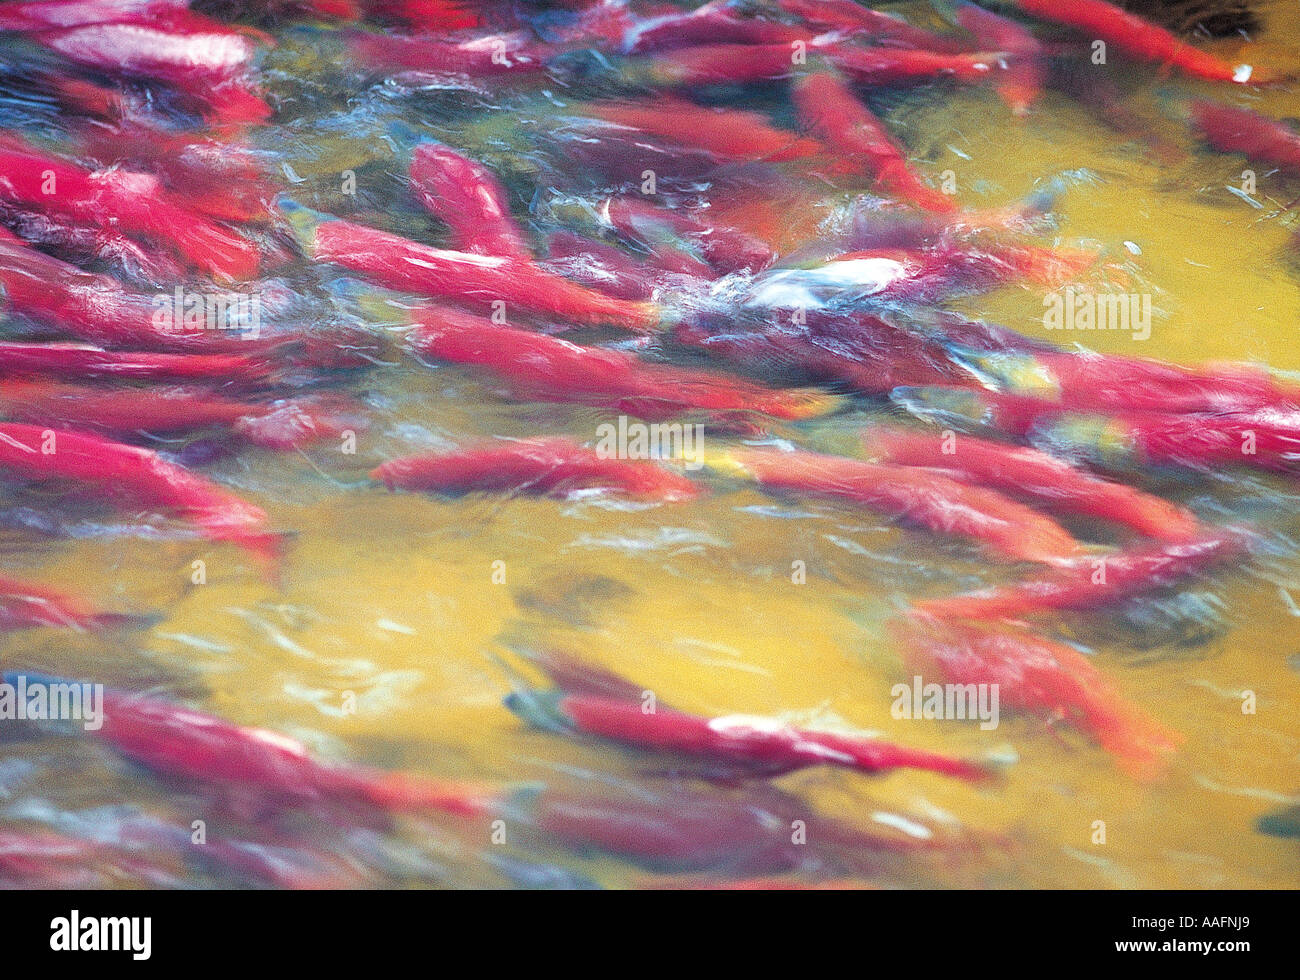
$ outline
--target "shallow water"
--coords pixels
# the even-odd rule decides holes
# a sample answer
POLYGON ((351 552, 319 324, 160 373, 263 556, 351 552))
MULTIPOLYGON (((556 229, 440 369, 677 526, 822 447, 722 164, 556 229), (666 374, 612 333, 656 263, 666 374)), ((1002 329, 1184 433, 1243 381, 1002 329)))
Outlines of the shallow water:
MULTIPOLYGON (((750 713, 872 730, 899 742, 961 754, 1001 753, 1017 759, 993 786, 973 786, 910 771, 879 778, 813 769, 777 781, 806 806, 863 827, 905 816, 966 829, 989 843, 951 859, 890 862, 876 880, 885 885, 1028 887, 1295 887, 1300 866, 1296 842, 1256 833, 1257 818, 1300 800, 1300 561, 1292 550, 1300 488, 1294 481, 1238 474, 1145 484, 1186 503, 1213 524, 1248 517, 1270 532, 1277 553, 1189 584, 1209 614, 1141 626, 1143 610, 1052 619, 1050 631, 1084 645, 1123 693, 1186 737, 1165 778, 1138 783, 1083 737, 1008 714, 993 733, 969 723, 894 720, 890 687, 907 676, 883 624, 909 601, 1012 577, 1016 569, 990 564, 980 551, 828 502, 780 500, 720 478, 698 502, 653 507, 474 496, 455 500, 387 492, 364 475, 385 458, 480 437, 567 433, 590 442, 607 414, 587 408, 512 402, 474 371, 416 363, 393 344, 388 364, 338 382, 370 407, 353 456, 329 444, 286 455, 248 450, 204 470, 261 506, 293 537, 278 589, 234 549, 169 536, 99 533, 62 539, 7 526, 0 533, 6 571, 162 617, 150 630, 108 638, 43 630, 0 637, 4 664, 168 694, 231 720, 294 735, 324 757, 459 778, 577 784, 589 779, 645 779, 635 754, 528 730, 500 703, 512 683, 500 662, 517 645, 563 647, 627 677, 676 707, 704 714, 750 713), (206 562, 207 584, 191 584, 194 560, 206 562), (791 582, 792 562, 806 562, 806 583, 791 582), (1258 713, 1242 713, 1243 691, 1256 694, 1258 713)), ((1244 160, 1200 150, 1173 114, 1184 96, 1203 91, 1280 117, 1300 116, 1300 101, 1291 90, 1234 93, 1134 69, 1132 103, 1185 155, 1167 164, 1052 92, 1026 121, 1015 121, 990 89, 936 86, 874 98, 928 175, 954 170, 962 203, 979 209, 1009 205, 1063 174, 1059 241, 1099 243, 1137 291, 1152 292, 1157 315, 1148 341, 1114 333, 1069 337, 1095 349, 1178 361, 1249 359, 1300 371, 1300 263, 1288 251, 1300 181, 1259 171, 1256 208, 1225 189, 1240 184, 1244 160)), ((501 169, 517 215, 526 216, 541 150, 507 142, 517 119, 545 121, 581 92, 491 86, 490 93, 406 89, 347 67, 330 31, 299 25, 276 29, 281 46, 263 62, 279 116, 256 140, 285 175, 286 194, 306 206, 437 243, 442 232, 403 194, 407 153, 417 138, 441 138, 501 169), (357 195, 343 194, 344 170, 355 171, 357 195)), ((137 772, 91 746, 53 739, 4 743, 0 813, 11 818, 126 804, 184 825, 207 817, 198 798, 137 772)), ((403 820, 390 835, 357 844, 369 881, 458 886, 503 883, 486 820, 403 820)), ((852 453, 857 432, 885 414, 866 399, 829 418, 773 430, 811 448, 852 453)), ((1041 289, 1012 287, 952 307, 1044 338, 1041 289)), ((515 850, 518 858, 563 866, 610 887, 653 880, 627 863, 538 847, 515 850)), ((1268 29, 1251 57, 1272 65, 1300 65, 1300 14, 1292 4, 1264 5, 1268 29)), ((361 285, 332 286, 342 308, 381 329, 401 323, 401 300, 361 285)), ((321 272, 299 269, 286 276, 302 288, 321 272)), ((13 492, 6 513, 40 498, 13 492)), ((214 883, 191 868, 186 883, 214 883)))

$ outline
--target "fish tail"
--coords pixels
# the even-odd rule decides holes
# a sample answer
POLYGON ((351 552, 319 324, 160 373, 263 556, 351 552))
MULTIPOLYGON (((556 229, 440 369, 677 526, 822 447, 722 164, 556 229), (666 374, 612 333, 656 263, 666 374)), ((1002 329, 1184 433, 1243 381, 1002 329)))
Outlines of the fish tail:
POLYGON ((1108 509, 1107 516, 1157 540, 1170 542, 1191 541, 1204 532, 1204 528, 1194 513, 1163 498, 1123 485, 1116 484, 1112 495, 1119 507, 1113 510, 1108 509))
POLYGON ((215 540, 223 540, 237 545, 242 548, 254 558, 259 570, 269 582, 279 587, 289 538, 286 533, 251 531, 246 528, 208 529, 209 536, 215 540))
POLYGON ((1077 560, 1082 552, 1082 544, 1065 528, 1052 518, 1013 502, 1008 499, 1007 503, 1020 515, 1015 536, 1003 545, 1008 554, 1030 561, 1051 565, 1062 565, 1077 560))
POLYGON ((1077 248, 1042 248, 1025 246, 1014 250, 1012 254, 1025 276, 1036 283, 1051 286, 1061 286, 1075 279, 1082 273, 1094 266, 1100 257, 1100 253, 1097 249, 1077 248))
POLYGON ((796 421, 831 415, 847 404, 844 396, 814 388, 797 388, 785 390, 774 391, 754 407, 758 410, 773 417, 796 421))
POLYGON ((904 165, 889 168, 881 174, 880 183, 891 191, 902 196, 912 203, 928 211, 939 213, 953 213, 959 210, 959 205, 955 198, 931 187, 904 165))
POLYGON ((1134 778, 1145 781, 1158 777, 1167 769, 1172 755, 1184 741, 1184 737, 1116 694, 1106 692, 1095 696, 1096 703, 1089 712, 1088 724, 1099 745, 1114 757, 1119 767, 1134 778))

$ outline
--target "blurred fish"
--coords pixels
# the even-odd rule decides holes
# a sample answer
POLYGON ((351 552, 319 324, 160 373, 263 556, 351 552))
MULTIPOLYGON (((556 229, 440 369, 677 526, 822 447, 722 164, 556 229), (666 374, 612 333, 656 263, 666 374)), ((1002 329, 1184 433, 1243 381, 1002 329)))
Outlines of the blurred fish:
POLYGON ((969 2, 950 3, 950 0, 940 0, 935 4, 943 8, 951 7, 951 18, 973 36, 980 50, 1007 52, 1006 67, 996 87, 1000 95, 1016 116, 1024 116, 1041 94, 1045 72, 1043 61, 1044 47, 1031 32, 1015 21, 997 15, 969 2))
POLYGON ((917 249, 869 249, 844 254, 810 268, 774 268, 755 278, 745 302, 749 306, 813 309, 850 306, 867 302, 903 304, 933 303, 956 296, 987 291, 1005 284, 1023 281, 1055 286, 1064 285, 1097 262, 1098 254, 1089 249, 1048 248, 1008 242, 988 246, 948 243, 917 249))
POLYGON ((1192 102, 1190 108, 1192 121, 1205 140, 1216 150, 1227 153, 1240 153, 1252 159, 1268 163, 1292 173, 1300 173, 1300 134, 1286 124, 1250 110, 1199 99, 1192 102))
POLYGON ((610 491, 640 499, 670 502, 698 496, 703 489, 691 480, 648 459, 609 458, 566 438, 553 437, 504 442, 489 442, 444 453, 421 454, 388 461, 372 471, 370 476, 392 488, 449 492, 488 491, 560 496, 587 495, 595 491, 610 491))
POLYGON ((875 775, 901 769, 928 771, 965 779, 979 780, 990 776, 990 769, 977 762, 893 744, 872 736, 797 727, 771 718, 743 715, 708 718, 682 713, 658 703, 648 709, 642 698, 612 698, 592 694, 518 689, 506 699, 506 706, 530 724, 552 731, 565 731, 617 741, 638 749, 697 757, 757 777, 769 777, 816 765, 838 766, 875 775))
POLYGON ((760 375, 793 378, 802 381, 834 382, 852 391, 868 394, 886 393, 901 385, 973 383, 973 376, 949 358, 943 347, 930 338, 901 328, 884 319, 868 314, 845 317, 842 323, 815 310, 803 316, 804 324, 781 322, 740 326, 727 317, 720 322, 709 316, 683 318, 674 329, 673 340, 712 353, 760 375))
POLYGON ((815 156, 823 150, 819 144, 795 133, 772 126, 764 115, 753 111, 703 106, 666 94, 656 98, 653 104, 626 101, 591 103, 584 110, 607 122, 636 129, 658 139, 706 151, 724 160, 762 160, 772 162, 783 162, 815 156))
POLYGON ((432 213, 447 223, 452 230, 454 247, 462 251, 511 257, 531 262, 531 255, 521 230, 511 218, 504 190, 494 176, 480 165, 440 144, 426 143, 415 148, 410 165, 410 184, 418 200, 432 213))
POLYGON ((157 174, 170 192, 183 198, 188 207, 218 220, 236 223, 269 220, 271 204, 278 190, 267 172, 265 157, 244 145, 235 137, 197 137, 191 133, 177 133, 135 122, 124 121, 111 125, 96 125, 85 127, 80 140, 88 154, 108 166, 125 166, 131 169, 145 169, 157 174))
POLYGON ((659 319, 655 305, 616 299, 563 279, 527 259, 438 249, 372 228, 334 219, 321 222, 312 233, 310 250, 316 261, 336 263, 388 288, 468 303, 492 313, 491 303, 499 301, 511 309, 572 319, 584 323, 606 323, 637 331, 649 330, 659 319))
POLYGON ((1148 777, 1159 773, 1182 738, 1123 699, 1089 660, 1072 648, 1019 631, 1004 629, 990 632, 920 616, 898 625, 895 630, 904 646, 907 668, 958 685, 983 684, 996 685, 1000 703, 1054 721, 1064 721, 1084 731, 1134 775, 1148 777))
POLYGON ((250 278, 259 268, 258 250, 253 243, 192 209, 182 197, 165 190, 154 176, 118 170, 92 171, 37 151, 7 136, 0 143, 0 199, 43 211, 50 210, 77 221, 163 243, 194 266, 213 275, 235 280, 250 278))
POLYGON ((722 413, 758 413, 785 419, 804 419, 828 412, 837 404, 835 398, 816 391, 772 389, 722 375, 664 364, 648 363, 625 351, 580 346, 555 337, 492 324, 487 320, 450 310, 427 308, 417 313, 411 344, 418 353, 454 363, 484 366, 511 385, 517 394, 538 399, 594 405, 649 419, 665 419, 692 410, 722 413))
MULTIPOLYGON (((1009 394, 1030 396, 1054 401, 1066 408, 1117 413, 1127 411, 1174 413, 1235 412, 1300 405, 1300 386, 1282 384, 1267 368, 1249 364, 1212 364, 1191 368, 1158 360, 1082 351, 1050 351, 974 353, 969 356, 969 365, 1009 394)), ((954 354, 962 356, 960 345, 953 345, 954 354)))
POLYGON ((1130 597, 1176 585, 1203 568, 1248 554, 1249 533, 1237 528, 1204 528, 1197 535, 1176 541, 1134 546, 1117 551, 1078 558, 1041 576, 998 588, 954 597, 924 600, 916 605, 919 610, 938 617, 980 619, 1016 618, 1056 610, 1087 610, 1103 608, 1130 597))
MULTIPOLYGON (((718 85, 774 81, 792 76, 800 63, 797 54, 803 42, 766 44, 706 44, 653 54, 629 58, 623 70, 624 81, 634 85, 675 87, 695 89, 718 85)), ((806 48, 814 48, 817 41, 807 43, 806 48)))
POLYGON ((19 376, 43 376, 75 379, 100 378, 120 380, 205 379, 228 382, 232 380, 250 381, 265 380, 272 366, 263 358, 231 354, 187 354, 109 351, 87 346, 49 343, 45 344, 0 342, 0 378, 19 376))
POLYGON ((774 258, 773 250, 765 243, 744 232, 710 220, 707 210, 697 215, 678 210, 661 207, 627 196, 609 198, 598 206, 597 212, 602 220, 619 233, 641 243, 651 250, 651 259, 671 271, 708 277, 707 269, 700 273, 698 265, 689 261, 684 267, 676 268, 666 263, 665 250, 689 253, 697 248, 703 260, 719 272, 758 271, 767 266, 774 258))
MULTIPOLYGON (((236 796, 251 797, 259 806, 292 807, 321 802, 373 808, 386 812, 429 811, 471 815, 483 812, 490 799, 481 787, 437 782, 410 774, 373 771, 352 766, 328 765, 313 759, 303 745, 279 733, 237 726, 216 717, 146 695, 111 689, 104 690, 102 726, 89 733, 125 757, 158 774, 222 788, 236 796)), ((3 674, 4 681, 12 684, 17 675, 3 674)))
POLYGON ((653 298, 657 289, 667 287, 671 281, 665 277, 674 275, 661 269, 647 267, 629 253, 610 244, 570 232, 562 231, 548 236, 546 267, 571 280, 621 299, 645 301, 653 298))
POLYGON ((1258 830, 1262 833, 1278 837, 1300 838, 1300 806, 1292 806, 1260 817, 1256 824, 1258 830))
POLYGON ((667 13, 637 21, 628 32, 622 43, 622 50, 629 53, 672 50, 703 44, 787 44, 800 40, 809 41, 813 35, 804 29, 757 17, 740 17, 735 6, 727 0, 710 0, 692 11, 667 13))
POLYGON ((746 790, 742 793, 707 793, 675 785, 670 791, 608 787, 597 790, 544 790, 521 801, 522 816, 544 836, 579 853, 608 853, 648 870, 663 873, 703 872, 742 878, 796 871, 826 874, 870 874, 879 869, 879 856, 893 852, 904 854, 951 849, 959 844, 932 834, 921 839, 866 831, 817 814, 804 802, 777 792, 746 790))
POLYGON ((415 36, 404 36, 387 33, 354 32, 348 37, 350 49, 357 59, 371 67, 389 70, 402 69, 475 78, 514 75, 530 75, 544 72, 546 63, 562 49, 544 43, 522 31, 497 34, 474 34, 467 36, 437 33, 415 36))
MULTIPOLYGON (((890 394, 895 402, 921 419, 959 428, 984 427, 1020 439, 1026 439, 1050 453, 1108 470, 1173 466, 1197 470, 1231 466, 1290 473, 1300 464, 1300 408, 1278 407, 1178 413, 1127 408, 1105 415, 1106 405, 1091 410, 1071 409, 1045 397, 937 385, 926 387, 899 387, 890 394)), ((1234 392, 1228 384, 1221 393, 1208 386, 1200 393, 1192 382, 1181 397, 1195 403, 1208 399, 1252 399, 1253 395, 1234 392)), ((1148 397, 1135 389, 1115 401, 1148 397)))
POLYGON ((49 28, 70 27, 91 24, 154 19, 187 12, 189 0, 29 0, 20 0, 0 6, 0 31, 33 31, 49 28))
POLYGON ((155 317, 158 306, 153 297, 129 291, 110 276, 89 272, 38 251, 5 230, 0 229, 0 281, 6 306, 12 311, 56 327, 79 338, 110 345, 131 345, 147 347, 219 346, 224 338, 212 332, 173 332, 160 326, 155 317))
POLYGON ((1072 28, 1088 39, 1099 39, 1136 58, 1176 68, 1193 77, 1213 81, 1245 83, 1263 83, 1272 79, 1273 73, 1246 65, 1233 66, 1206 52, 1199 50, 1160 27, 1103 0, 1072 0, 1067 4, 1046 0, 1010 0, 1016 8, 1036 18, 1072 28))
POLYGON ((1080 544, 1053 520, 1007 498, 995 491, 958 482, 938 473, 913 467, 874 463, 804 451, 746 448, 711 457, 708 465, 751 478, 768 489, 843 499, 937 533, 965 535, 989 546, 993 551, 1009 558, 1062 565, 1078 555, 1080 544))
POLYGON ((35 32, 29 36, 75 63, 94 70, 131 77, 140 77, 168 84, 190 99, 213 125, 228 125, 260 122, 271 116, 271 110, 245 77, 257 51, 249 28, 240 31, 182 8, 170 7, 157 14, 116 21, 77 24, 35 32))
POLYGON ((278 401, 260 404, 235 400, 206 389, 180 386, 103 390, 77 385, 23 382, 0 382, 0 416, 10 419, 48 425, 64 425, 128 436, 133 433, 171 433, 218 427, 259 446, 276 449, 290 449, 329 437, 347 427, 319 404, 306 399, 278 401))
POLYGON ((1167 501, 1124 484, 1106 481, 1041 450, 998 443, 967 435, 947 437, 939 432, 924 433, 892 428, 874 428, 865 432, 864 443, 869 455, 884 462, 928 468, 1016 496, 1028 497, 1051 505, 1059 510, 1082 514, 1126 525, 1148 536, 1167 541, 1185 540, 1199 533, 1201 527, 1193 514, 1167 501))
MULTIPOLYGON (((0 222, 25 243, 54 252, 62 260, 105 267, 124 282, 151 287, 169 285, 188 278, 189 272, 185 263, 170 253, 140 242, 108 228, 82 224, 67 216, 30 210, 0 202, 0 222)), ((0 237, 8 242, 7 233, 0 229, 0 237)))
POLYGON ((851 47, 844 44, 828 44, 825 50, 827 58, 833 65, 857 84, 872 86, 907 86, 946 78, 965 83, 976 83, 992 77, 994 73, 1004 69, 1007 56, 1005 52, 943 53, 927 50, 851 47))
POLYGON ((213 541, 230 541, 247 549, 264 562, 274 564, 282 540, 267 529, 266 513, 213 483, 159 457, 155 452, 74 431, 19 423, 0 423, 0 471, 25 481, 70 480, 89 485, 109 494, 124 494, 138 504, 160 507, 180 515, 213 541))
POLYGON ((850 35, 859 34, 869 37, 874 45, 895 46, 945 53, 956 53, 964 49, 961 41, 918 28, 891 14, 867 8, 851 0, 777 0, 778 6, 784 11, 799 18, 803 22, 822 29, 846 32, 850 35))
MULTIPOLYGON (((336 5, 342 2, 361 9, 353 9, 350 19, 358 19, 361 11, 370 16, 398 21, 422 31, 450 31, 467 29, 483 26, 483 17, 481 11, 486 5, 474 0, 311 0, 317 7, 327 2, 336 5)), ((341 12, 336 16, 343 17, 341 12)))
POLYGON ((1138 411, 1114 415, 1071 413, 1046 414, 1037 421, 1029 437, 1044 448, 1106 468, 1175 466, 1204 471, 1229 466, 1288 473, 1300 471, 1300 408, 1280 409, 1264 408, 1249 411, 1183 414, 1138 411))
POLYGON ((61 627, 82 630, 96 630, 133 623, 143 624, 144 620, 138 617, 100 611, 85 599, 5 576, 0 576, 0 632, 44 626, 61 627))
POLYGON ((925 209, 940 212, 952 212, 958 208, 954 199, 927 186, 911 170, 903 151, 892 138, 883 124, 857 99, 843 82, 829 72, 811 72, 795 82, 792 88, 792 96, 802 124, 811 132, 827 142, 838 155, 845 166, 854 168, 877 180, 881 187, 925 209))

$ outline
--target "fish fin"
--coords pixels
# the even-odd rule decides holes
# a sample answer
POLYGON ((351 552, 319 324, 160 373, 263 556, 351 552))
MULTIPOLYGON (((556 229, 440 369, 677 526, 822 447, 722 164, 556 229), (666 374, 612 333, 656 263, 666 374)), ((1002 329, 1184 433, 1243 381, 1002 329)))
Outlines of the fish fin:
POLYGON ((1145 782, 1158 778, 1167 770, 1173 754, 1185 739, 1181 734, 1167 727, 1134 705, 1119 701, 1117 696, 1105 716, 1096 718, 1093 723, 1094 734, 1101 747, 1114 756, 1119 767, 1134 779, 1145 782))

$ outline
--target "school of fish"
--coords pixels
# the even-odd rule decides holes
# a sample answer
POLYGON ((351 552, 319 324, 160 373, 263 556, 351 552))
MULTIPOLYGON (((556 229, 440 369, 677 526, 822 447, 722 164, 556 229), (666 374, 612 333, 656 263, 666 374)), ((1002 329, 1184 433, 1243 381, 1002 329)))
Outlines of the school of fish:
MULTIPOLYGON (((1182 365, 1053 345, 943 310, 947 301, 1012 285, 1057 289, 1107 262, 1094 245, 1051 243, 1052 191, 1003 212, 975 209, 921 161, 869 97, 899 87, 989 86, 1013 121, 1032 115, 1046 87, 1067 91, 1098 40, 1143 72, 1216 83, 1221 99, 1186 98, 1173 107, 1209 152, 1300 174, 1300 130, 1242 107, 1237 93, 1288 82, 1272 65, 1236 65, 1102 0, 935 3, 942 26, 922 26, 849 0, 716 0, 690 7, 644 0, 230 0, 6 0, 0 4, 0 83, 33 111, 0 131, 0 482, 33 509, 69 488, 148 536, 190 536, 243 551, 267 590, 276 590, 295 530, 202 471, 210 459, 336 443, 366 430, 370 406, 330 389, 334 377, 454 367, 507 401, 583 405, 605 418, 702 425, 710 440, 703 459, 610 457, 585 433, 546 431, 394 456, 372 469, 369 483, 397 493, 618 500, 667 510, 744 485, 787 504, 818 500, 971 546, 1009 570, 1002 586, 914 599, 879 637, 898 651, 897 678, 998 687, 1005 709, 1071 729, 1137 780, 1161 779, 1181 735, 1122 694, 1086 652, 1054 635, 1062 616, 1097 614, 1250 560, 1265 540, 1256 527, 1207 520, 1149 488, 1148 474, 1176 470, 1196 481, 1231 467, 1285 475, 1300 471, 1300 384, 1257 363, 1182 365), (559 93, 553 118, 515 121, 496 141, 534 140, 531 200, 468 147, 391 135, 403 153, 410 206, 432 218, 437 236, 415 241, 365 207, 329 214, 261 149, 256 137, 284 112, 260 66, 279 29, 325 24, 351 64, 406 91, 446 88, 487 103, 501 87, 559 93), (856 453, 835 456, 774 435, 864 400, 893 407, 894 421, 855 433, 856 453), (729 105, 738 85, 780 93, 780 114, 729 105), (829 223, 809 224, 809 202, 831 190, 848 197, 829 223), (299 296, 283 276, 292 264, 310 267, 323 289, 299 296), (403 321, 378 328, 354 311, 381 303, 403 321), (222 297, 221 323, 193 297, 222 297)), ((1000 763, 762 715, 707 717, 647 702, 642 685, 559 649, 515 648, 501 664, 507 708, 526 726, 644 763, 639 784, 509 785, 321 759, 288 735, 240 726, 151 690, 106 689, 102 728, 50 722, 30 736, 84 741, 98 766, 132 763, 129 777, 198 798, 224 829, 209 842, 146 808, 0 811, 0 884, 20 887, 183 886, 196 870, 240 887, 337 888, 423 878, 385 836, 398 819, 510 827, 548 853, 611 854, 657 887, 867 887, 891 864, 1002 846, 998 833, 910 823, 908 832, 869 831, 823 816, 769 780, 814 765, 903 779, 920 770, 997 789, 1000 763)), ((29 581, 0 569, 0 629, 116 634, 155 627, 154 614, 78 594, 77 582, 29 581)), ((480 879, 532 888, 598 885, 557 862, 484 851, 480 879)), ((5 654, 3 682, 98 682, 5 654)))

